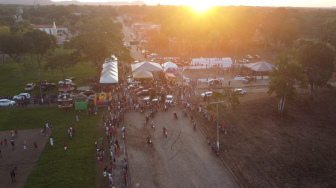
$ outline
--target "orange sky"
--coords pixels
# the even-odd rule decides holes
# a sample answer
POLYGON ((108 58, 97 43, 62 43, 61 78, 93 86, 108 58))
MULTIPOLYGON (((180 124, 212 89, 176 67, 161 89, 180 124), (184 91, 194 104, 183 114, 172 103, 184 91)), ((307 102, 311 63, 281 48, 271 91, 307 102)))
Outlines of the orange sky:
MULTIPOLYGON (((237 0, 233 1, 221 0, 202 0, 204 1, 198 0, 143 0, 146 4, 151 5, 155 5, 159 3, 164 5, 168 4, 179 5, 192 5, 196 3, 209 5, 220 5, 224 6, 229 5, 241 5, 262 6, 289 6, 310 7, 327 7, 336 6, 336 0, 280 0, 276 1, 266 0, 237 0)), ((125 1, 132 2, 137 0, 78 0, 76 1, 85 2, 97 2, 118 1, 125 1)), ((55 1, 65 1, 63 0, 52 0, 55 1)))

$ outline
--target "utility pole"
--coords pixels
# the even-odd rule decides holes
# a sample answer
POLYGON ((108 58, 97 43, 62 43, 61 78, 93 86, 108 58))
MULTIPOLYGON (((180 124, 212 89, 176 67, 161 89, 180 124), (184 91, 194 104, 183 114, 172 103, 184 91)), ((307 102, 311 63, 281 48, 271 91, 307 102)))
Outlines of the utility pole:
POLYGON ((219 151, 219 132, 218 117, 218 105, 219 103, 223 103, 226 101, 221 101, 217 102, 213 102, 209 104, 216 104, 217 106, 217 145, 219 151))

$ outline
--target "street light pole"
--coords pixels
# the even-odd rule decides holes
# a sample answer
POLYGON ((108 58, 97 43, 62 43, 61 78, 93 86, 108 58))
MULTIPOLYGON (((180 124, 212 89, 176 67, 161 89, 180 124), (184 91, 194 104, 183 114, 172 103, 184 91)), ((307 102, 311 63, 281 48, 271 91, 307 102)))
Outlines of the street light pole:
POLYGON ((224 101, 221 101, 217 102, 213 102, 209 104, 216 104, 217 106, 217 145, 219 151, 219 133, 218 118, 218 104, 220 103, 224 103, 224 101))

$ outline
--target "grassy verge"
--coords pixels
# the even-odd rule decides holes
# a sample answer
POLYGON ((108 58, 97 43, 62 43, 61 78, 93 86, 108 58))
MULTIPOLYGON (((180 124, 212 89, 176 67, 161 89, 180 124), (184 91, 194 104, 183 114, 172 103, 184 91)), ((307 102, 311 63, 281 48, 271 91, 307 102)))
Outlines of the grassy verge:
MULTIPOLYGON (((22 77, 22 80, 20 84, 20 79, 21 75, 14 71, 18 65, 10 58, 8 58, 5 63, 5 67, 3 67, 2 61, 0 64, 0 96, 8 96, 17 95, 24 92, 24 89, 27 83, 34 83, 38 86, 29 94, 34 95, 39 94, 38 77, 38 72, 37 63, 35 63, 28 65, 23 72, 22 77)), ((90 63, 79 63, 74 67, 69 69, 66 76, 67 78, 71 77, 75 77, 75 82, 77 86, 81 86, 81 80, 85 78, 92 77, 96 75, 96 68, 90 63)), ((43 70, 43 67, 41 70, 41 79, 50 81, 48 82, 56 83, 57 87, 51 90, 42 92, 47 94, 51 93, 58 93, 58 82, 63 79, 63 75, 61 71, 59 71, 56 73, 53 81, 51 81, 52 75, 50 70, 43 70)), ((42 68, 46 62, 42 61, 42 68)), ((28 59, 28 57, 25 58, 28 59)))
POLYGON ((49 140, 47 143, 35 167, 29 177, 24 187, 26 188, 35 187, 33 188, 44 187, 95 187, 95 183, 96 175, 94 155, 95 155, 95 148, 94 143, 97 138, 98 133, 97 124, 99 115, 93 116, 87 116, 85 112, 76 112, 72 109, 66 113, 64 109, 62 110, 54 107, 46 108, 14 109, 4 110, 0 110, 0 130, 8 130, 16 128, 21 129, 31 129, 38 128, 42 129, 44 124, 47 122, 54 124, 54 129, 52 135, 54 139, 54 148, 51 148, 49 140), (73 139, 70 139, 67 133, 67 129, 74 124, 75 127, 75 135, 73 139), (63 145, 65 141, 68 146, 67 152, 64 150, 63 145), (76 115, 78 115, 80 121, 76 123, 76 115))

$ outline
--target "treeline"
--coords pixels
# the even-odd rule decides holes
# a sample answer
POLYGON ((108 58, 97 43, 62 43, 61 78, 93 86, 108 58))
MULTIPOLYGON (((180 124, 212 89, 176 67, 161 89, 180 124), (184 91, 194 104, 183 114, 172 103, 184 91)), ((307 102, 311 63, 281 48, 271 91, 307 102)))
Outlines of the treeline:
POLYGON ((9 27, 11 32, 17 32, 21 29, 27 25, 33 24, 42 25, 52 25, 54 20, 56 23, 56 25, 60 25, 68 27, 69 31, 73 33, 78 30, 89 20, 93 18, 101 17, 108 18, 115 18, 118 14, 117 10, 111 6, 91 6, 87 5, 83 6, 74 5, 64 6, 29 6, 7 5, 0 5, 0 26, 5 26, 9 27), (25 22, 16 22, 15 16, 21 16, 25 22), (19 12, 18 7, 22 7, 23 13, 19 12))
MULTIPOLYGON (((135 60, 130 56, 130 52, 123 44, 122 24, 109 17, 102 16, 97 13, 96 16, 92 16, 80 25, 76 30, 78 34, 69 39, 69 42, 66 42, 59 46, 54 36, 40 30, 31 28, 28 20, 25 20, 20 24, 25 26, 20 28, 20 30, 13 32, 11 27, 5 26, 0 26, 0 54, 3 58, 7 54, 10 58, 5 61, 14 63, 14 74, 22 76, 23 74, 31 64, 37 64, 38 80, 41 81, 40 74, 40 70, 51 70, 52 78, 57 69, 62 72, 65 80, 68 68, 72 68, 75 64, 83 62, 91 62, 97 69, 97 75, 101 73, 102 65, 106 59, 111 58, 111 55, 115 55, 120 63, 129 63, 135 60)), ((4 61, 2 66, 6 66, 4 61)))
MULTIPOLYGON (((258 7, 240 6, 214 7, 210 10, 202 14, 197 13, 188 7, 184 6, 164 6, 160 5, 156 6, 123 6, 118 9, 124 14, 146 14, 142 21, 152 22, 155 24, 161 24, 161 28, 160 37, 154 36, 159 40, 152 43, 162 44, 166 44, 169 38, 177 38, 182 45, 188 46, 192 45, 194 50, 214 52, 216 56, 216 51, 226 50, 229 41, 233 41, 237 44, 243 45, 248 43, 257 32, 261 35, 260 40, 266 47, 271 44, 274 45, 291 46, 293 42, 301 37, 313 39, 314 37, 325 42, 332 42, 334 38, 336 44, 336 21, 332 21, 336 18, 336 10, 293 8, 258 7)), ((165 47, 160 45, 156 47, 165 47)))

